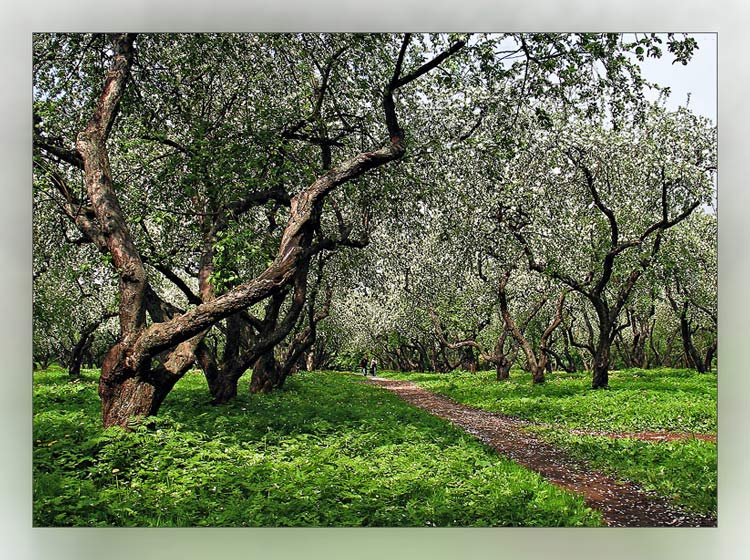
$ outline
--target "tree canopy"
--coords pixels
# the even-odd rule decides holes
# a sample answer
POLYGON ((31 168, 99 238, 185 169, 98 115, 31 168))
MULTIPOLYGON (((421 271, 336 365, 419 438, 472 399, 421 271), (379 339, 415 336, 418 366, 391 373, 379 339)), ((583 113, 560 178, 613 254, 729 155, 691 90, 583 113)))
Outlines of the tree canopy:
POLYGON ((673 111, 647 99, 639 62, 662 55, 687 65, 697 44, 691 36, 644 34, 35 34, 34 39, 34 264, 35 362, 70 361, 81 341, 100 366, 103 424, 127 426, 131 417, 155 414, 171 389, 192 366, 204 370, 211 399, 218 404, 236 396, 238 378, 252 371, 252 391, 273 391, 298 367, 353 367, 365 353, 388 367, 445 371, 495 365, 501 380, 515 363, 532 370, 538 383, 549 368, 591 369, 593 387, 607 387, 607 370, 621 362, 686 363, 710 371, 716 350, 715 126, 685 109, 673 111))

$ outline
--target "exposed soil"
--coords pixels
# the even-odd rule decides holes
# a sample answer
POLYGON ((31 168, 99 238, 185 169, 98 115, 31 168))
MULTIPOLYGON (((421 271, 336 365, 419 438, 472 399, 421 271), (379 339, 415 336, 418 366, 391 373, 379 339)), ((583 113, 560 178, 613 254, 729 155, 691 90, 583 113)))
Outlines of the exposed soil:
MULTIPOLYGON (((366 381, 392 391, 406 401, 436 416, 446 419, 471 434, 503 455, 523 466, 539 473, 549 482, 567 490, 583 495, 587 505, 602 512, 604 522, 611 527, 656 527, 660 526, 689 527, 716 527, 717 523, 715 518, 683 511, 663 499, 631 482, 621 481, 589 468, 567 456, 564 452, 523 429, 529 422, 501 414, 484 411, 454 402, 446 397, 427 391, 411 382, 374 377, 366 381)), ((693 434, 669 434, 657 433, 623 434, 611 432, 588 432, 580 431, 575 432, 612 437, 637 437, 641 439, 662 441, 697 436, 693 434)))
POLYGON ((696 439, 708 442, 716 443, 718 437, 713 434, 689 433, 663 432, 621 432, 601 431, 572 429, 569 433, 580 435, 586 435, 606 437, 614 439, 624 439, 628 438, 646 441, 660 441, 658 442, 681 440, 692 439, 696 439))

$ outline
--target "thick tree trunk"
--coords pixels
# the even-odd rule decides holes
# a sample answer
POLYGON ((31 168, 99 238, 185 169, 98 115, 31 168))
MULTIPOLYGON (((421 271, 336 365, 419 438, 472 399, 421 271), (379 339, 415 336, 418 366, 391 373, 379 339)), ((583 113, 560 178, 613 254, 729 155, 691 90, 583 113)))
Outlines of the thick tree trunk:
POLYGON ((260 357, 255 363, 253 367, 253 372, 251 380, 250 391, 251 394, 264 393, 268 393, 282 386, 286 376, 283 375, 280 367, 271 351, 260 357))
POLYGON ((218 381, 210 386, 210 393, 212 397, 211 403, 215 405, 225 404, 230 401, 236 398, 238 393, 238 385, 240 376, 221 375, 217 380, 218 381))
POLYGON ((245 370, 240 368, 236 361, 231 364, 225 363, 220 367, 216 362, 213 355, 205 345, 201 343, 196 351, 196 360, 203 371, 212 400, 210 404, 217 405, 224 404, 230 401, 236 397, 238 392, 238 382, 245 370))
POLYGON ((541 384, 546 381, 545 376, 545 368, 537 364, 530 364, 531 366, 530 368, 532 376, 532 384, 541 384))
POLYGON ((225 404, 235 398, 238 393, 238 385, 240 379, 244 373, 244 369, 232 366, 227 364, 221 374, 212 379, 212 382, 209 383, 209 390, 212 397, 211 403, 215 405, 225 404))
POLYGON ((128 369, 126 364, 130 362, 122 344, 116 344, 106 355, 103 363, 99 386, 99 393, 102 404, 102 418, 104 427, 117 426, 127 429, 133 417, 143 417, 156 415, 163 401, 180 376, 165 375, 143 367, 138 373, 128 369))
POLYGON ((109 386, 103 392, 100 386, 100 394, 102 401, 102 419, 105 427, 118 426, 127 429, 131 420, 156 415, 164 399, 172 388, 174 384, 157 386, 141 378, 129 378, 123 382, 109 386))
POLYGON ((508 380, 511 367, 510 361, 506 360, 502 360, 495 363, 496 375, 496 380, 499 381, 508 380))
POLYGON ((604 389, 608 388, 608 377, 610 362, 610 346, 607 335, 602 334, 601 339, 596 350, 593 360, 592 369, 593 369, 592 384, 592 389, 604 389))

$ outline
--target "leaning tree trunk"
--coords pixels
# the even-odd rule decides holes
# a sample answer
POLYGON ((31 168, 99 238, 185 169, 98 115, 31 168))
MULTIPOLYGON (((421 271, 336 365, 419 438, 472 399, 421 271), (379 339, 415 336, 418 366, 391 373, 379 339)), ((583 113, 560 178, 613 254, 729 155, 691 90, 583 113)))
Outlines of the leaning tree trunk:
MULTIPOLYGON (((259 276, 240 285, 210 302, 205 302, 170 320, 147 325, 145 300, 148 283, 142 260, 128 229, 127 220, 117 200, 106 146, 130 72, 133 55, 133 34, 119 35, 113 48, 114 57, 92 117, 85 129, 77 136, 76 147, 84 168, 86 189, 100 229, 86 232, 87 236, 112 257, 112 263, 120 278, 119 297, 120 338, 109 351, 103 363, 99 391, 102 402, 102 416, 105 427, 116 425, 127 427, 130 417, 155 415, 165 397, 193 360, 198 337, 218 321, 269 297, 291 283, 309 255, 300 243, 326 196, 337 187, 355 179, 369 171, 401 158, 406 150, 404 134, 397 120, 394 97, 396 91, 433 69, 464 46, 466 41, 459 41, 405 77, 401 75, 403 59, 411 37, 405 35, 393 75, 383 93, 382 103, 390 139, 386 146, 351 157, 320 177, 292 198, 288 220, 280 240, 276 258, 259 276), (164 365, 152 370, 150 361, 160 354, 165 355, 164 365)), ((274 379, 274 362, 261 360, 256 363, 261 371, 266 370, 265 381, 256 390, 264 390, 274 379)))
POLYGON ((687 302, 685 305, 685 310, 680 317, 680 326, 683 348, 688 366, 692 366, 700 373, 705 373, 704 362, 694 345, 692 338, 692 334, 689 321, 686 314, 687 302))
POLYGON ((283 384, 281 369, 273 354, 273 350, 259 357, 253 367, 253 374, 251 379, 250 394, 265 393, 269 393, 283 384))
POLYGON ((83 360, 93 341, 93 329, 90 333, 84 330, 79 340, 72 349, 68 371, 70 379, 75 379, 79 378, 83 360))

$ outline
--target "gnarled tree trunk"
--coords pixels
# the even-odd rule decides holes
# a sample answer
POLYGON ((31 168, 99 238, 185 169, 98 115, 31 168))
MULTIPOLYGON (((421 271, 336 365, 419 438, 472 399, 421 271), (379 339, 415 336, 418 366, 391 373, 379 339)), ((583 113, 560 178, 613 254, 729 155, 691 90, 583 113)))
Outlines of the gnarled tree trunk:
MULTIPOLYGON (((207 329, 219 321, 278 293, 291 283, 312 256, 306 238, 326 196, 337 187, 371 170, 401 158, 405 152, 404 132, 399 125, 395 109, 394 92, 430 71, 465 45, 465 41, 459 41, 409 74, 402 77, 402 65, 411 35, 405 36, 393 74, 383 93, 382 104, 391 142, 378 149, 353 156, 325 173, 291 199, 288 220, 281 237, 275 259, 260 275, 209 301, 204 301, 189 311, 146 325, 146 298, 149 286, 141 257, 133 241, 115 191, 107 150, 107 143, 130 73, 134 50, 135 34, 120 34, 115 37, 111 67, 107 73, 103 89, 86 128, 77 136, 76 147, 78 152, 65 160, 84 169, 86 188, 97 222, 93 224, 86 213, 78 213, 74 221, 84 235, 112 258, 112 263, 120 278, 119 291, 120 337, 104 358, 99 391, 102 401, 103 426, 128 426, 130 417, 156 414, 165 397, 195 359, 195 351, 207 329), (163 365, 152 369, 151 360, 158 357, 163 365)), ((256 366, 269 372, 267 377, 274 379, 273 364, 262 359, 269 353, 262 354, 256 366)), ((268 382, 257 382, 265 388, 268 382)))
POLYGON ((495 362, 496 376, 496 380, 498 381, 509 380, 509 374, 512 364, 511 360, 509 360, 506 356, 502 356, 495 362))
MULTIPOLYGON (((501 312, 504 322, 526 355, 527 365, 532 375, 532 384, 544 383, 548 360, 547 350, 549 337, 562 322, 562 309, 567 291, 562 292, 557 303, 556 312, 549 325, 545 330, 540 340, 538 356, 532 345, 525 336, 512 317, 509 311, 506 292, 506 287, 511 273, 507 271, 502 278, 498 290, 501 312)), ((534 315, 540 309, 546 298, 535 307, 534 315)))
POLYGON ((253 374, 251 379, 250 394, 263 393, 268 393, 279 387, 283 384, 281 368, 275 358, 272 351, 260 356, 253 366, 253 374))

